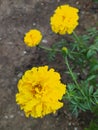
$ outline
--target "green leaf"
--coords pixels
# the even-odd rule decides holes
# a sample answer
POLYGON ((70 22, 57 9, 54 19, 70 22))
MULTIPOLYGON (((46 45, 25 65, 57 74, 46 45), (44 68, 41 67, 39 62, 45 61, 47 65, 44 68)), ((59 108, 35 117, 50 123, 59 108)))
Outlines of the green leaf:
POLYGON ((72 99, 70 102, 74 105, 78 104, 77 103, 76 101, 72 99))
POLYGON ((93 86, 90 86, 89 89, 89 95, 91 95, 92 94, 94 89, 93 90, 93 86))
POLYGON ((97 36, 94 41, 97 46, 98 43, 98 36, 97 36))
POLYGON ((89 81, 93 80, 96 76, 97 75, 92 75, 88 77, 87 80, 88 81, 89 81))
POLYGON ((94 92, 93 96, 97 104, 98 104, 98 89, 94 92))
POLYGON ((91 28, 90 27, 87 31, 89 36, 92 37, 96 37, 94 36, 98 35, 98 29, 97 31, 95 27, 91 28))
POLYGON ((97 51, 93 50, 90 49, 87 53, 87 58, 89 58, 94 55, 97 53, 95 52, 97 51))
POLYGON ((76 58, 69 52, 68 55, 69 58, 73 60, 76 58))
POLYGON ((98 88, 94 93, 93 95, 98 97, 98 88))
POLYGON ((93 65, 93 68, 92 66, 91 71, 97 71, 98 69, 98 63, 97 65, 93 65))
POLYGON ((78 106, 78 108, 84 111, 88 110, 88 107, 86 103, 79 103, 78 106))
POLYGON ((67 86, 69 91, 73 91, 75 89, 75 85, 73 84, 68 84, 67 86))
POLYGON ((97 43, 92 45, 88 48, 93 51, 93 50, 98 51, 98 44, 97 43))

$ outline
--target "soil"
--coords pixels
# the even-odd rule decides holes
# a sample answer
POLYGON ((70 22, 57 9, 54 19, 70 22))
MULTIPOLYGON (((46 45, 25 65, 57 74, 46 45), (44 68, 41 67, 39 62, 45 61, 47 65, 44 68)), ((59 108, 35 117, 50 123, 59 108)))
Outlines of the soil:
MULTIPOLYGON (((23 41, 24 34, 30 29, 34 28, 38 29, 42 32, 43 36, 42 44, 49 46, 55 42, 61 39, 61 36, 59 36, 53 33, 52 32, 50 28, 49 21, 50 17, 57 6, 63 4, 69 4, 72 6, 79 8, 80 12, 79 14, 80 16, 79 25, 76 30, 79 34, 83 33, 86 29, 92 27, 96 27, 98 30, 98 4, 93 2, 90 0, 35 0, 0 0, 0 130, 56 130, 83 130, 85 126, 87 126, 90 120, 91 116, 89 113, 85 113, 77 118, 73 117, 69 111, 68 110, 67 102, 64 107, 58 111, 55 115, 51 114, 46 116, 45 117, 40 119, 26 118, 24 114, 16 103, 15 100, 15 95, 17 92, 17 83, 20 78, 25 71, 33 67, 34 66, 39 66, 48 64, 51 67, 55 68, 55 70, 61 73, 62 79, 65 83, 67 82, 66 77, 64 73, 65 67, 60 57, 58 56, 55 61, 51 62, 47 61, 46 52, 40 50, 35 47, 34 48, 30 48, 25 45, 23 41)), ((68 39, 68 36, 65 36, 66 39, 68 39)))

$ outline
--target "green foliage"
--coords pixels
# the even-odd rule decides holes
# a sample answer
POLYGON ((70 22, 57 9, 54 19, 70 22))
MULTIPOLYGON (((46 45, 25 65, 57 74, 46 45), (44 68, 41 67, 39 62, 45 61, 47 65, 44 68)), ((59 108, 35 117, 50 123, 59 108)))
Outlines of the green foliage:
MULTIPOLYGON (((98 84, 97 86, 98 78, 98 31, 94 28, 87 30, 87 34, 83 35, 79 37, 77 37, 75 33, 73 36, 75 42, 74 43, 70 43, 71 47, 70 45, 71 50, 69 52, 68 56, 71 61, 71 68, 73 68, 73 71, 76 71, 76 75, 80 69, 80 71, 79 76, 78 75, 75 77, 74 75, 75 80, 78 80, 79 84, 79 87, 77 87, 77 84, 72 84, 72 83, 67 85, 67 93, 66 97, 69 101, 72 109, 76 114, 77 115, 79 111, 80 110, 84 111, 88 110, 92 111, 93 107, 98 103, 98 84), (81 76, 79 77, 83 77, 81 78, 75 78, 81 76), (69 89, 72 88, 74 89, 69 89)), ((65 61, 66 63, 66 60, 65 61)))
MULTIPOLYGON (((94 112, 95 109, 98 103, 98 30, 95 29, 97 28, 91 28, 86 31, 86 33, 80 36, 77 36, 77 35, 74 31, 70 42, 68 42, 65 40, 64 39, 52 45, 51 48, 45 50, 49 50, 48 52, 48 56, 49 60, 54 60, 57 53, 59 53, 63 56, 66 67, 66 74, 71 77, 67 84, 67 92, 64 96, 63 99, 65 99, 69 101, 70 108, 75 115, 78 116, 79 111, 88 111, 94 112)), ((91 122, 90 127, 91 129, 96 126, 96 124, 95 122, 91 122)), ((89 130, 87 127, 85 130, 89 130)), ((98 112, 98 108, 97 106, 97 110, 98 112)))
POLYGON ((84 94, 84 95, 82 94, 75 84, 68 84, 67 87, 67 95, 66 93, 65 98, 69 100, 72 112, 73 114, 74 112, 77 116, 79 111, 80 110, 84 111, 89 110, 93 111, 93 106, 96 106, 96 102, 98 102, 98 90, 96 91, 94 91, 94 87, 93 86, 89 86, 89 81, 83 82, 82 80, 81 85, 81 87, 80 85, 82 91, 84 94))
POLYGON ((89 127, 84 129, 85 130, 98 130, 98 103, 94 108, 93 106, 93 110, 94 116, 89 125, 89 127))
MULTIPOLYGON (((98 117, 98 107, 98 103, 94 108, 93 106, 93 111, 94 115, 98 117)), ((98 119, 97 117, 97 122, 98 120, 98 119)))
POLYGON ((74 31, 73 34, 73 42, 72 39, 70 43, 66 42, 68 41, 62 40, 59 42, 58 42, 51 47, 52 49, 53 50, 49 52, 50 58, 53 59, 55 58, 56 53, 61 52, 65 61, 65 63, 68 68, 68 72, 65 73, 69 75, 73 78, 72 79, 68 85, 67 83, 67 94, 63 97, 65 98, 69 101, 71 108, 72 112, 78 115, 78 114, 80 110, 85 111, 89 110, 92 111, 93 111, 93 107, 95 107, 98 102, 98 30, 95 29, 97 28, 91 28, 90 30, 89 28, 85 34, 78 37, 75 33, 74 31), (62 49, 63 47, 67 47, 68 48, 68 52, 67 53, 65 52, 62 53, 62 49), (71 65, 70 63, 69 61, 71 61, 71 65), (55 51, 58 50, 60 51, 55 51), (66 58, 67 56, 67 60, 66 58))
POLYGON ((89 127, 84 129, 85 130, 98 130, 98 125, 95 121, 91 121, 89 127))
POLYGON ((98 3, 98 0, 91 0, 94 2, 98 3))

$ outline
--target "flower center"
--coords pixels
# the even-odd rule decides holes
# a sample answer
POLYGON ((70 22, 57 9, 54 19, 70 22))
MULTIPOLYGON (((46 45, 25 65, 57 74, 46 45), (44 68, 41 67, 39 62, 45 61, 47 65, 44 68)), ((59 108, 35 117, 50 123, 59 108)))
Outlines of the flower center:
POLYGON ((64 16, 62 16, 63 21, 64 21, 66 17, 64 16))
POLYGON ((40 84, 38 84, 34 86, 32 91, 34 95, 37 94, 41 93, 42 87, 40 84))

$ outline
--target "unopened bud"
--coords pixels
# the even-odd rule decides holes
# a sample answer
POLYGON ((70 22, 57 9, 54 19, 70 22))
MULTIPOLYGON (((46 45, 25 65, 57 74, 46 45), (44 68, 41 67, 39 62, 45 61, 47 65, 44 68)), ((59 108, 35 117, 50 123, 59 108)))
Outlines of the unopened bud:
POLYGON ((64 55, 68 54, 68 49, 66 47, 62 47, 62 52, 64 55))

